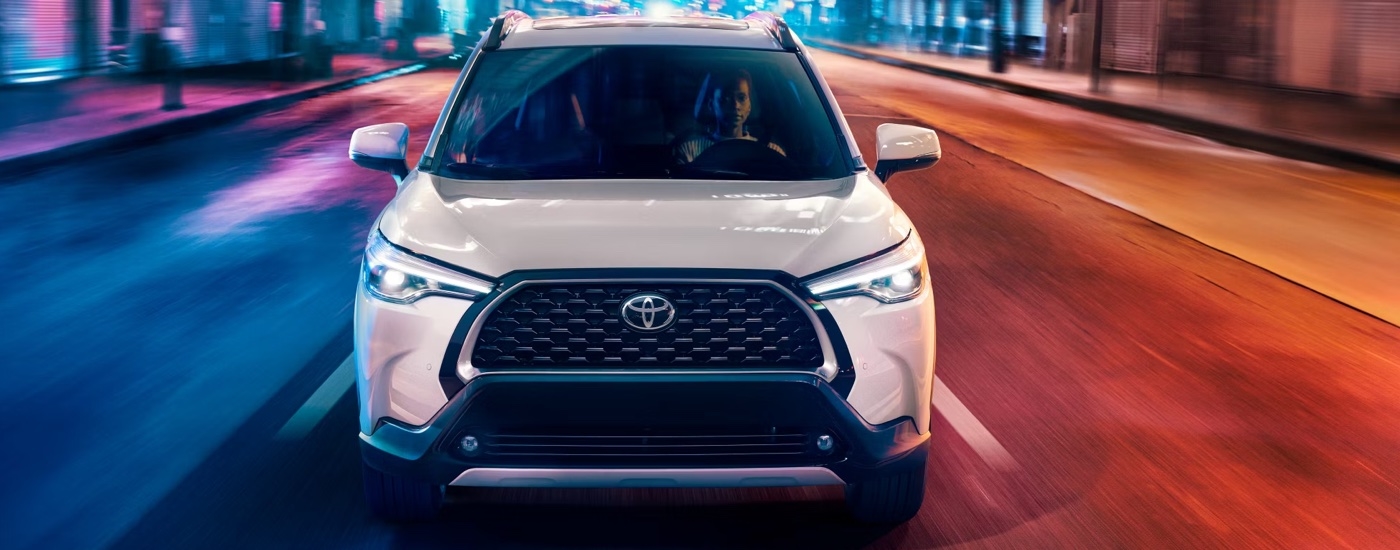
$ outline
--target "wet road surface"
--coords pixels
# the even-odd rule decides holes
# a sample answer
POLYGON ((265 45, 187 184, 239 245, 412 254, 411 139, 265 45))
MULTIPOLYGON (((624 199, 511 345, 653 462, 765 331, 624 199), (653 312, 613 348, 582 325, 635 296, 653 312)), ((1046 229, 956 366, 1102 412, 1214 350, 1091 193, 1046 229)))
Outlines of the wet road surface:
POLYGON ((1128 210, 1210 246, 1387 321, 1400 326, 1400 178, 1393 174, 1350 171, 1224 146, 1205 139, 978 86, 956 84, 912 71, 819 51, 813 54, 836 88, 861 100, 887 107, 935 126, 938 130, 1102 200, 1128 210))
MULTIPOLYGON (((390 177, 355 167, 344 156, 350 130, 375 122, 409 123, 416 160, 455 72, 434 70, 316 99, 290 110, 110 158, 61 166, 0 188, 0 210, 20 226, 0 239, 0 253, 20 260, 0 305, 6 324, 0 408, 13 421, 0 437, 0 464, 12 477, 0 497, 0 534, 16 548, 503 547, 713 548, 810 546, 827 548, 1392 547, 1400 541, 1400 329, 945 134, 945 160, 932 170, 896 175, 890 189, 924 235, 939 312, 938 377, 952 398, 936 406, 928 495, 922 515, 902 527, 874 528, 850 524, 842 515, 839 490, 456 490, 440 523, 394 527, 369 518, 360 493, 354 395, 331 396, 326 415, 297 438, 277 434, 350 354, 350 302, 365 231, 394 190, 390 177), (967 414, 1013 459, 990 463, 984 441, 967 437, 967 414)), ((827 73, 869 159, 879 122, 933 124, 848 91, 854 75, 827 73)))

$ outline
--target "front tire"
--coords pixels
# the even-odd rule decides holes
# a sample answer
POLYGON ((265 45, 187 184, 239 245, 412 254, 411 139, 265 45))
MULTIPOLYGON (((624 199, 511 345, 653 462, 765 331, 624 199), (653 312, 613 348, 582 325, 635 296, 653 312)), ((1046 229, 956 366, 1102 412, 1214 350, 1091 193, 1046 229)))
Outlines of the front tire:
POLYGON ((363 477, 366 499, 372 513, 379 518, 397 522, 410 522, 431 520, 437 518, 442 506, 445 488, 420 481, 389 475, 363 463, 363 477))
POLYGON ((846 505, 851 515, 859 522, 877 524, 903 523, 915 517, 923 504, 926 483, 927 455, 922 453, 917 458, 902 461, 866 481, 846 485, 846 505))

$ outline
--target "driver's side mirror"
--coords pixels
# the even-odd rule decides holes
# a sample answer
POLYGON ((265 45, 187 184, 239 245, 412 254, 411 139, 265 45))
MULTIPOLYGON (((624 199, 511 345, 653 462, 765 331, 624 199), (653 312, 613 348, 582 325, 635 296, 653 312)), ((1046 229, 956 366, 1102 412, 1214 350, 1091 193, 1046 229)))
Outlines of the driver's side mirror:
POLYGON ((939 140, 935 132, 930 129, 907 125, 886 123, 879 126, 876 133, 878 148, 875 174, 883 182, 888 182, 891 176, 899 172, 925 169, 934 166, 941 158, 942 153, 939 140))
POLYGON ((400 183, 409 173, 406 158, 409 130, 405 123, 386 123, 360 128, 354 131, 349 150, 350 159, 358 165, 372 170, 388 172, 400 183))

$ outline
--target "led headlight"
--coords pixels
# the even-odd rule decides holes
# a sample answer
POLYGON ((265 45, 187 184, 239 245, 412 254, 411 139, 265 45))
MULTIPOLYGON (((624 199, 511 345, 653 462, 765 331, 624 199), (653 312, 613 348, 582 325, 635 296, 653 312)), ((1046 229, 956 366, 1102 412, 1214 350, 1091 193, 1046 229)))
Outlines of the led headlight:
POLYGON ((370 294, 384 301, 407 304, 427 295, 447 296, 466 299, 477 299, 492 291, 492 283, 417 258, 395 247, 376 230, 371 237, 366 249, 362 273, 362 283, 370 294))
POLYGON ((837 272, 807 281, 803 284, 818 299, 829 299, 848 296, 865 295, 885 303, 897 303, 917 297, 924 284, 924 251, 920 242, 911 235, 897 248, 883 255, 837 272))

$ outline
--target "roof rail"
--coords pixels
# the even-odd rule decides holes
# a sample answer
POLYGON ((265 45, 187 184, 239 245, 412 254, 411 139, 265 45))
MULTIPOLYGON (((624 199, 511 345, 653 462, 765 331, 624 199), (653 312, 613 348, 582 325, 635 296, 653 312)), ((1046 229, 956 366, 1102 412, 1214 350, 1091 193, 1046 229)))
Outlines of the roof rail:
POLYGON ((797 41, 790 28, 781 17, 771 12, 763 11, 757 11, 745 16, 743 20, 757 22, 763 25, 780 45, 786 50, 795 51, 799 49, 797 41))
POLYGON ((499 49, 504 39, 514 28, 518 23, 528 20, 532 20, 530 16, 524 12, 519 10, 512 9, 504 12, 496 17, 482 47, 485 50, 494 50, 499 49))

